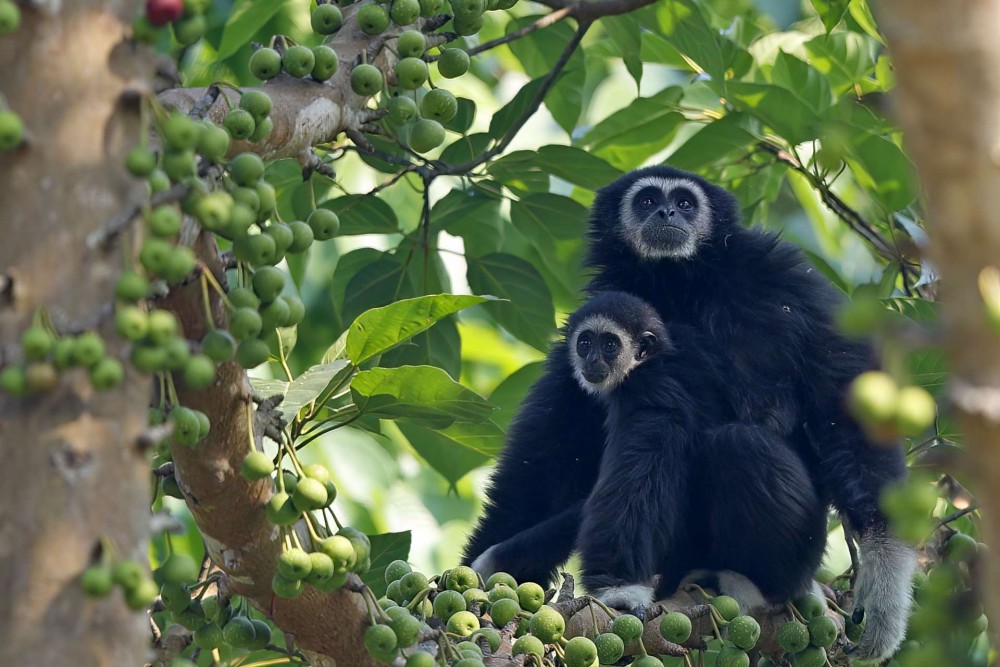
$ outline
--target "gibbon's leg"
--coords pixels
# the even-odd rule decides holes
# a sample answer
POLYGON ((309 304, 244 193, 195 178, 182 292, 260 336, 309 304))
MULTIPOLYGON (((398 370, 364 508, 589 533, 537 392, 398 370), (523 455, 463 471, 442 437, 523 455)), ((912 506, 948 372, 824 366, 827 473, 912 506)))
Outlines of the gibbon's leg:
POLYGON ((811 590, 811 582, 824 553, 826 537, 826 510, 801 459, 779 438, 771 432, 756 426, 732 424, 712 430, 700 451, 703 455, 701 473, 707 481, 707 514, 704 518, 710 530, 709 564, 719 572, 720 591, 734 597, 748 610, 766 601, 779 602, 797 597, 811 590))
POLYGON ((604 408, 583 390, 573 377, 564 344, 559 344, 550 352, 545 374, 532 386, 508 432, 506 445, 499 458, 488 488, 484 512, 465 547, 462 562, 509 573, 519 581, 550 582, 558 566, 566 560, 574 547, 578 524, 570 521, 551 533, 545 530, 534 530, 521 536, 516 549, 498 548, 481 560, 487 551, 555 516, 586 498, 595 482, 604 445, 604 408))
POLYGON ((588 592, 609 606, 625 609, 640 616, 653 601, 653 579, 664 561, 670 559, 672 549, 683 549, 685 542, 683 521, 684 503, 691 435, 683 428, 655 413, 653 418, 631 415, 627 423, 611 433, 596 485, 585 505, 578 544, 582 562, 582 581, 588 592))
POLYGON ((819 433, 810 433, 818 457, 817 473, 831 493, 835 506, 845 514, 851 526, 859 535, 859 569, 855 586, 854 615, 858 622, 865 620, 865 632, 851 654, 855 659, 870 661, 884 660, 893 654, 903 640, 912 604, 912 580, 918 563, 914 549, 891 534, 884 516, 878 506, 878 498, 885 485, 905 477, 906 471, 902 450, 898 447, 880 447, 869 444, 857 426, 846 415, 821 421, 828 427, 819 433))

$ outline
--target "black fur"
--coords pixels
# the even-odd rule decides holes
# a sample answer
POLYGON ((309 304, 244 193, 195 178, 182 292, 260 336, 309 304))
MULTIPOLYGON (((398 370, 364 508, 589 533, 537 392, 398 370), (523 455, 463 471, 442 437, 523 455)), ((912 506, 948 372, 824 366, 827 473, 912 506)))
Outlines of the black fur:
POLYGON ((668 596, 691 570, 735 571, 751 579, 768 599, 779 602, 806 592, 822 557, 826 531, 826 512, 802 462, 777 435, 762 427, 733 423, 734 412, 725 403, 723 374, 692 332, 677 325, 665 331, 655 311, 641 300, 618 291, 598 293, 569 319, 568 337, 590 316, 598 313, 614 321, 635 338, 651 330, 662 344, 605 398, 607 442, 596 485, 585 505, 577 547, 582 558, 584 586, 590 591, 649 582, 659 575, 658 594, 668 596))
MULTIPOLYGON (((771 458, 746 470, 720 469, 720 483, 731 475, 745 475, 744 479, 768 479, 776 453, 794 452, 823 502, 832 502, 862 534, 885 531, 885 521, 876 502, 882 486, 906 473, 901 448, 872 447, 842 409, 845 386, 874 363, 867 345, 842 338, 832 324, 831 313, 838 299, 834 290, 809 264, 796 248, 761 230, 739 227, 737 202, 729 192, 683 171, 657 165, 629 173, 598 192, 592 211, 589 264, 594 273, 586 292, 620 290, 649 301, 670 330, 677 326, 693 329, 700 346, 724 372, 722 409, 733 413, 732 428, 721 427, 713 437, 720 447, 746 447, 771 458), (691 258, 644 260, 618 234, 620 198, 636 179, 648 175, 692 179, 704 188, 713 211, 711 232, 691 258)), ((576 509, 595 485, 604 441, 602 407, 574 381, 565 343, 558 342, 549 354, 545 375, 531 388, 511 429, 490 484, 485 512, 465 549, 465 562, 471 562, 495 544, 494 565, 518 578, 546 582, 574 548, 566 525, 554 534, 536 532, 537 540, 514 536, 545 521, 580 521, 576 509)))

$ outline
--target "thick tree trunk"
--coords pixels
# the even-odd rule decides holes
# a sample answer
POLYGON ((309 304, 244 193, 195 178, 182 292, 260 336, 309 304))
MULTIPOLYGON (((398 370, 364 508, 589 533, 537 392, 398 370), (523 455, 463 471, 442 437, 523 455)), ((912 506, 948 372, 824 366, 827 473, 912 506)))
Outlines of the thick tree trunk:
MULTIPOLYGON (((933 255, 942 276, 942 300, 950 366, 953 373, 951 396, 959 411, 969 446, 971 474, 977 483, 975 490, 983 508, 987 541, 995 546, 1000 533, 1000 459, 995 451, 1000 441, 1000 337, 990 328, 977 281, 983 268, 1000 265, 1000 65, 1000 4, 975 0, 884 0, 881 17, 898 75, 898 113, 927 197, 933 255)), ((1000 591, 998 552, 992 551, 992 592, 1000 591)), ((991 603, 993 620, 1000 618, 1000 601, 995 594, 983 596, 991 603)))
MULTIPOLYGON (((20 360, 16 342, 38 308, 47 308, 57 328, 67 332, 95 329, 105 335, 110 354, 123 351, 109 327, 114 281, 127 254, 120 246, 98 249, 87 247, 86 237, 143 194, 143 185, 128 177, 122 167, 125 152, 140 135, 137 106, 121 103, 124 91, 145 79, 149 58, 123 44, 123 17, 135 7, 127 0, 76 0, 63 3, 35 3, 43 9, 25 9, 21 29, 0 39, 0 93, 25 122, 29 141, 15 153, 0 153, 0 318, 0 351, 4 365, 20 360)), ((78 582, 102 537, 124 557, 145 561, 149 520, 149 468, 135 441, 146 420, 149 380, 131 372, 118 390, 95 393, 82 369, 62 374, 56 391, 17 400, 0 393, 0 447, 4 463, 0 470, 0 664, 65 665, 142 665, 147 659, 149 632, 145 614, 128 611, 119 593, 99 602, 85 597, 78 582)))

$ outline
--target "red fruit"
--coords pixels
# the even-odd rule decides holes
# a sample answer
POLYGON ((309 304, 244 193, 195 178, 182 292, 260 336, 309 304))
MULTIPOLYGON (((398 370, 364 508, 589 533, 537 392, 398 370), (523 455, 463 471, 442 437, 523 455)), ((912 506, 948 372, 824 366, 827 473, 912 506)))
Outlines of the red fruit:
POLYGON ((155 26, 163 26, 180 18, 183 12, 183 0, 146 0, 146 14, 151 24, 155 26))

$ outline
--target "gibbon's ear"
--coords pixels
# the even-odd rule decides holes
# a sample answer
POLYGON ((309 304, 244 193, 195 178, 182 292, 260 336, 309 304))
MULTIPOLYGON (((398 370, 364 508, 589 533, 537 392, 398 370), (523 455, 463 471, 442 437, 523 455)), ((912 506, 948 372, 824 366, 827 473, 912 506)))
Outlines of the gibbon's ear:
POLYGON ((638 360, 645 359, 654 348, 657 342, 657 337, 651 332, 646 331, 640 336, 639 349, 636 355, 636 359, 638 360))

